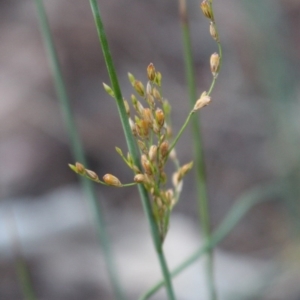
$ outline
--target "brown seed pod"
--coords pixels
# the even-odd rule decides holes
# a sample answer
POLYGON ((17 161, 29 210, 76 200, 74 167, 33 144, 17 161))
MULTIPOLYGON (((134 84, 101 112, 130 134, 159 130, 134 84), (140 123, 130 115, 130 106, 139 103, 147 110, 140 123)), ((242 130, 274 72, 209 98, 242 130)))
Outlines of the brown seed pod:
POLYGON ((99 178, 97 174, 93 171, 91 170, 87 170, 86 168, 86 173, 88 177, 95 181, 99 180, 99 178))
POLYGON ((154 81, 155 77, 156 73, 155 75, 155 68, 153 64, 154 63, 150 63, 147 68, 147 74, 148 78, 150 81, 154 81))
POLYGON ((217 77, 219 70, 220 61, 220 57, 218 53, 213 53, 211 56, 210 61, 210 65, 211 71, 214 77, 217 77))
POLYGON ((103 179, 106 184, 117 187, 121 187, 122 185, 119 179, 111 174, 107 174, 103 176, 103 179))
POLYGON ((143 174, 138 174, 134 176, 134 182, 141 183, 143 183, 145 180, 145 175, 143 174))
POLYGON ((76 162, 75 165, 76 171, 80 174, 82 175, 85 174, 86 171, 84 166, 82 166, 84 165, 78 162, 76 162))

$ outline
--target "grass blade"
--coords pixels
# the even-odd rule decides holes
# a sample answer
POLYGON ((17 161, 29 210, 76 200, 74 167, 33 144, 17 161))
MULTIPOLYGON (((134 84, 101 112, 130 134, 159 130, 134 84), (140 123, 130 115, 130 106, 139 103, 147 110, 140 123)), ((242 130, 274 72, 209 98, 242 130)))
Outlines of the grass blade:
MULTIPOLYGON (((34 0, 36 5, 41 31, 44 41, 45 46, 52 71, 54 81, 65 123, 70 140, 73 154, 75 160, 87 165, 83 148, 76 127, 75 121, 72 113, 69 99, 67 93, 56 51, 42 0, 34 0)), ((103 250, 108 273, 112 284, 116 299, 120 300, 124 299, 123 294, 112 255, 111 248, 102 213, 100 203, 97 198, 94 187, 92 182, 84 177, 80 177, 81 182, 84 191, 87 197, 90 208, 93 214, 96 225, 98 236, 103 250)))

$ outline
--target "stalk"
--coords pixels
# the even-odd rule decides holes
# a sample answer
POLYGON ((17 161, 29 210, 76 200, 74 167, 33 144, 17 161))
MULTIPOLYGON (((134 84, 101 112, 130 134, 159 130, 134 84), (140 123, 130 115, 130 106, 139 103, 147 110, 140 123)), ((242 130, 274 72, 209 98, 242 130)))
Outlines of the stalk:
MULTIPOLYGON (((191 126, 193 139, 193 143, 195 162, 196 177, 197 183, 196 185, 197 189, 197 198, 198 210, 200 218, 200 223, 205 239, 209 239, 211 234, 210 223, 210 218, 208 201, 205 163, 201 130, 200 123, 200 119, 194 116, 191 121, 192 121, 191 126)), ((194 66, 193 61, 192 48, 188 18, 185 0, 179 0, 180 8, 180 17, 184 50, 184 57, 186 78, 188 86, 188 90, 190 106, 192 110, 197 99, 196 90, 194 66)), ((209 299, 216 300, 217 296, 214 280, 214 272, 213 249, 211 249, 207 252, 206 271, 206 277, 208 285, 209 295, 209 299)), ((214 85, 215 80, 214 80, 208 93, 209 95, 214 85)))
POLYGON ((25 300, 37 300, 33 286, 28 266, 25 260, 22 256, 16 258, 15 266, 17 271, 18 277, 21 284, 22 290, 24 297, 25 300))
MULTIPOLYGON (((90 0, 90 3, 99 39, 103 53, 111 84, 114 94, 126 140, 129 151, 136 165, 140 167, 139 156, 135 144, 135 142, 130 128, 125 108, 121 91, 115 69, 113 63, 101 16, 97 1, 95 0, 90 0)), ((138 188, 142 204, 150 229, 152 238, 156 251, 166 286, 167 295, 169 300, 175 300, 175 298, 170 275, 164 254, 158 229, 153 215, 149 196, 143 185, 139 184, 138 188)))
MULTIPOLYGON (((34 0, 38 15, 40 27, 53 77, 55 86, 60 103, 62 113, 65 124, 70 140, 72 153, 75 160, 81 162, 85 165, 87 165, 83 148, 76 126, 74 117, 71 109, 70 102, 66 89, 54 43, 51 33, 45 10, 44 5, 42 0, 34 0)), ((100 203, 97 199, 95 189, 91 181, 84 177, 80 177, 80 180, 85 194, 86 194, 89 206, 95 220, 98 237, 103 250, 107 269, 116 299, 120 300, 124 299, 123 293, 116 269, 115 262, 113 258, 110 243, 103 216, 100 203)))
POLYGON ((11 239, 11 248, 14 259, 15 268, 21 289, 23 294, 24 300, 37 300, 29 268, 25 258, 24 259, 22 246, 19 234, 13 207, 10 204, 7 210, 9 224, 8 222, 7 226, 8 231, 11 239))
MULTIPOLYGON (((179 265, 171 272, 171 276, 174 277, 178 275, 204 255, 209 251, 215 247, 226 238, 235 227, 248 212, 256 205, 263 202, 276 200, 279 195, 283 199, 286 193, 288 193, 288 187, 285 183, 277 182, 264 187, 257 187, 252 189, 239 198, 217 229, 212 235, 210 239, 205 242, 203 246, 196 251, 179 265)), ((148 299, 156 293, 160 288, 164 286, 164 280, 160 280, 154 285, 144 294, 138 300, 144 300, 148 299)))

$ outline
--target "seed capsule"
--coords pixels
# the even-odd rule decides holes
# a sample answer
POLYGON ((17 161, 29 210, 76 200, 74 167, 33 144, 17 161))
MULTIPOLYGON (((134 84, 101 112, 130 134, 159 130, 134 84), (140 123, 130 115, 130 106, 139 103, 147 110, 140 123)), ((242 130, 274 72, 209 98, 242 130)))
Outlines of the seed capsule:
POLYGON ((172 181, 173 185, 175 188, 176 193, 180 193, 182 189, 183 183, 181 179, 180 180, 180 176, 179 172, 175 172, 174 174, 173 172, 172 181))
POLYGON ((127 119, 129 120, 129 124, 132 132, 135 137, 137 133, 136 129, 136 125, 132 119, 131 118, 127 119))
POLYGON ((134 88, 139 95, 143 97, 145 96, 145 91, 144 86, 141 81, 139 81, 135 80, 134 84, 134 88))
POLYGON ((114 98, 115 96, 113 91, 111 87, 104 83, 103 82, 103 86, 105 90, 110 96, 114 98))
POLYGON ((137 142, 140 149, 143 153, 147 153, 148 150, 144 142, 140 140, 137 141, 137 142))
POLYGON ((149 158, 151 162, 154 162, 157 156, 157 147, 156 145, 152 145, 149 150, 149 158))
POLYGON ((141 183, 143 183, 145 180, 145 175, 141 174, 137 174, 136 176, 135 174, 134 181, 134 182, 141 183))
POLYGON ((167 155, 169 149, 169 145, 168 141, 164 141, 160 146, 160 153, 163 158, 167 155))
POLYGON ((179 172, 180 176, 179 174, 180 179, 181 179, 191 170, 193 166, 193 162, 191 162, 189 163, 184 165, 180 168, 178 172, 179 172))
POLYGON ((163 126, 165 118, 164 113, 161 109, 158 108, 155 112, 155 114, 156 120, 160 128, 163 126))
POLYGON ((141 163, 146 173, 146 174, 151 175, 152 173, 151 165, 145 154, 144 153, 141 157, 141 163))
POLYGON ((129 118, 130 114, 130 108, 128 103, 127 100, 124 99, 123 102, 124 100, 124 104, 126 112, 129 118))
POLYGON ((147 94, 147 96, 146 100, 150 107, 153 108, 155 105, 154 97, 151 95, 147 94))
POLYGON ((220 57, 218 53, 213 53, 211 56, 210 61, 210 65, 211 71, 214 77, 216 78, 218 74, 219 71, 220 57))
POLYGON ((174 160, 177 159, 177 156, 175 148, 173 148, 170 153, 169 156, 170 158, 174 160))
POLYGON ((131 100, 134 107, 136 107, 138 101, 135 95, 132 94, 131 96, 131 100))
POLYGON ((136 123, 136 127, 137 133, 141 138, 147 138, 149 134, 150 123, 143 119, 141 121, 140 119, 138 123, 136 123))
POLYGON ((137 166, 135 165, 133 165, 132 168, 133 171, 138 174, 141 173, 141 172, 137 166))
POLYGON ((161 95, 157 88, 153 88, 153 95, 156 99, 161 100, 161 95))
POLYGON ((145 121, 150 122, 148 123, 152 123, 153 119, 153 117, 152 112, 150 108, 145 108, 144 110, 143 108, 142 115, 145 121))
POLYGON ((196 102, 193 110, 194 112, 204 107, 205 106, 207 106, 211 101, 211 97, 206 94, 208 93, 204 92, 203 92, 199 99, 196 102))
POLYGON ((112 186, 121 187, 122 185, 119 179, 116 177, 110 174, 107 174, 103 176, 103 179, 105 183, 112 186))
POLYGON ((159 86, 161 86, 162 76, 163 75, 159 72, 156 72, 155 79, 155 83, 159 86))
POLYGON ((172 189, 168 189, 166 192, 165 190, 164 197, 165 198, 168 205, 169 206, 171 205, 173 201, 174 193, 172 189))
POLYGON ((210 29, 210 34, 215 41, 216 39, 217 43, 219 40, 218 34, 214 23, 212 22, 210 22, 210 26, 209 31, 210 29))
POLYGON ((135 79, 134 75, 130 73, 128 73, 128 78, 131 84, 134 85, 135 79))
POLYGON ((85 174, 86 171, 85 168, 81 163, 77 162, 75 164, 76 171, 79 172, 77 173, 82 175, 85 174))
POLYGON ((210 18, 208 19, 213 20, 213 14, 212 9, 210 3, 209 4, 207 0, 204 0, 200 5, 200 7, 205 17, 210 18))
POLYGON ((150 63, 147 68, 147 72, 148 78, 151 82, 152 81, 155 79, 155 68, 153 64, 154 63, 150 63))
POLYGON ((165 172, 161 172, 160 175, 160 179, 162 184, 165 184, 167 181, 167 176, 165 172))
POLYGON ((128 151, 127 156, 127 162, 130 168, 131 167, 133 166, 133 159, 130 153, 128 151))
POLYGON ((93 171, 91 170, 86 170, 86 173, 88 177, 95 181, 98 181, 99 179, 98 175, 93 171))
POLYGON ((149 81, 146 86, 146 91, 147 95, 151 95, 152 93, 152 87, 149 81))
POLYGON ((136 105, 138 106, 136 106, 137 112, 141 115, 142 115, 144 108, 142 104, 141 105, 140 101, 137 101, 136 105))

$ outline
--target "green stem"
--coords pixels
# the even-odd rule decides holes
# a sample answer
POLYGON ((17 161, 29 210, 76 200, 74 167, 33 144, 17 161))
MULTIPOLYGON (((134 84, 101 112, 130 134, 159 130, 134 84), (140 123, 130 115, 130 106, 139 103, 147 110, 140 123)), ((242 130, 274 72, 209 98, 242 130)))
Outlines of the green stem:
MULTIPOLYGON (((208 240, 211 234, 210 223, 208 200, 207 191, 206 180, 205 163, 203 147, 200 122, 199 118, 193 117, 191 127, 192 131, 196 172, 197 201, 200 220, 200 225, 204 234, 204 238, 208 240)), ((186 78, 188 86, 188 90, 190 106, 192 110, 197 99, 194 68, 192 50, 192 46, 186 6, 186 1, 182 0, 180 8, 180 18, 181 22, 184 51, 184 55, 186 78)), ((217 294, 214 279, 213 264, 214 266, 212 248, 207 254, 207 258, 205 267, 206 269, 206 275, 210 300, 217 300, 217 294)), ((214 86, 216 78, 213 79, 208 95, 210 94, 214 86)), ((189 116, 193 114, 190 112, 189 116)))
POLYGON ((137 185, 137 183, 136 182, 132 182, 134 183, 122 184, 122 187, 129 187, 137 185))
MULTIPOLYGON (((219 71, 220 71, 222 67, 223 57, 222 47, 220 42, 217 42, 219 53, 220 58, 219 65, 219 71)), ((215 23, 215 27, 217 31, 217 27, 215 23)))
MULTIPOLYGON (((140 167, 139 156, 135 144, 135 143, 129 124, 120 88, 110 52, 109 47, 101 17, 98 5, 96 0, 90 0, 90 3, 100 42, 107 68, 113 90, 125 136, 129 151, 136 165, 140 167)), ((143 208, 149 224, 152 238, 158 257, 163 276, 166 283, 166 288, 169 300, 174 300, 175 298, 170 275, 165 257, 163 251, 162 244, 156 222, 155 222, 150 201, 149 196, 143 185, 139 184, 138 187, 143 208)))
POLYGON ((18 230, 15 216, 14 211, 12 206, 10 205, 7 210, 8 219, 9 223, 7 227, 7 230, 11 239, 11 251, 13 255, 14 259, 14 263, 19 282, 21 286, 23 295, 25 300, 37 300, 36 299, 33 283, 31 277, 30 271, 27 264, 26 260, 23 255, 23 251, 21 242, 18 230))
MULTIPOLYGON (((240 221, 249 211, 253 206, 261 202, 275 200, 279 196, 283 196, 286 191, 286 187, 281 183, 274 183, 276 184, 271 184, 265 187, 258 187, 254 188, 245 194, 238 200, 219 226, 217 230, 212 234, 210 239, 205 242, 203 246, 196 251, 182 263, 171 272, 171 276, 175 277, 187 268, 194 263, 206 253, 211 250, 223 240, 235 227, 240 221)), ((158 282, 144 294, 138 300, 144 300, 148 299, 157 292, 160 288, 164 286, 164 280, 161 280, 158 282)))
POLYGON ((16 258, 16 262, 15 263, 17 271, 18 277, 21 283, 23 294, 25 298, 25 300, 35 300, 37 299, 35 295, 33 287, 30 276, 30 273, 28 269, 28 266, 24 258, 20 256, 16 258))
POLYGON ((188 116, 186 120, 180 130, 175 138, 169 148, 168 155, 169 155, 172 150, 176 145, 179 139, 183 133, 189 122, 194 112, 195 111, 191 111, 188 116))
POLYGON ((216 76, 215 79, 214 77, 208 92, 207 93, 208 97, 210 95, 214 87, 216 80, 216 76))
MULTIPOLYGON (((87 165, 82 144, 80 140, 78 132, 77 133, 74 117, 72 113, 70 104, 62 74, 57 54, 49 26, 44 6, 42 0, 34 0, 36 5, 41 30, 45 46, 52 71, 55 86, 60 103, 61 109, 72 147, 73 156, 75 160, 87 165)), ((120 283, 118 278, 114 260, 112 257, 112 253, 101 209, 100 203, 97 199, 94 187, 91 181, 84 177, 80 177, 81 182, 84 191, 87 197, 91 212, 93 213, 96 224, 97 233, 103 250, 107 269, 113 288, 116 298, 120 300, 124 298, 120 283)))

